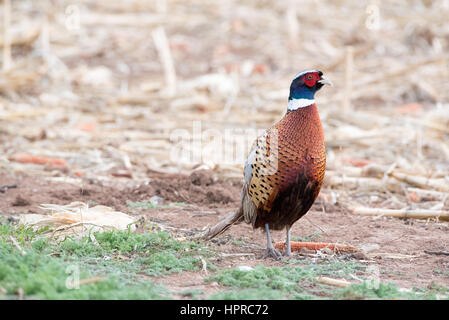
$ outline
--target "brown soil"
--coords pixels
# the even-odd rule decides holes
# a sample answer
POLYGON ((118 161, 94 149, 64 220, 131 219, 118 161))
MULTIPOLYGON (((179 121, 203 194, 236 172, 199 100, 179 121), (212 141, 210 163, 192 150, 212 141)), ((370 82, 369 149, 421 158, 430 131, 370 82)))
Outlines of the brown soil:
POLYGON ((0 214, 35 213, 40 212, 39 205, 43 203, 65 204, 74 201, 92 202, 113 207, 118 210, 130 213, 125 201, 147 201, 152 196, 157 196, 163 199, 165 203, 179 202, 211 208, 221 208, 229 206, 237 206, 240 195, 241 185, 239 181, 232 182, 214 179, 210 172, 198 171, 189 175, 175 175, 151 174, 146 184, 132 183, 109 183, 86 179, 82 181, 81 186, 67 183, 49 183, 44 177, 32 176, 22 173, 16 175, 0 171, 0 187, 7 186, 15 186, 0 193, 0 214))
MULTIPOLYGON (((198 230, 211 226, 238 207, 240 196, 241 182, 215 179, 212 173, 207 171, 200 171, 189 175, 167 175, 150 173, 148 184, 113 183, 115 185, 101 185, 94 181, 85 181, 82 187, 67 183, 49 183, 42 177, 0 172, 0 187, 16 185, 16 187, 4 190, 0 195, 0 215, 11 215, 30 212, 40 213, 39 204, 46 203, 66 204, 72 201, 93 201, 132 214, 143 214, 147 220, 152 220, 167 226, 185 229, 198 230), (189 206, 157 209, 139 210, 127 208, 126 200, 137 201, 147 200, 156 195, 164 199, 164 203, 179 202, 190 204, 189 206)), ((423 250, 438 251, 449 251, 449 244, 446 240, 449 229, 448 223, 414 220, 402 220, 391 218, 378 218, 355 216, 336 206, 328 209, 319 198, 308 214, 293 226, 292 235, 298 237, 317 234, 313 241, 346 243, 361 248, 377 245, 379 247, 369 252, 371 259, 368 263, 380 268, 382 282, 393 282, 403 288, 424 287, 434 284, 449 286, 449 276, 442 274, 436 270, 449 270, 449 257, 426 254, 423 250)), ((243 265, 253 266, 262 263, 268 266, 282 265, 283 261, 261 260, 265 244, 265 235, 259 230, 255 230, 243 223, 234 226, 228 231, 211 242, 212 247, 222 253, 248 255, 220 258, 215 261, 216 265, 222 268, 243 265), (243 243, 237 245, 235 241, 243 243)), ((206 272, 190 273, 174 274, 156 280, 179 292, 196 288, 208 293, 216 292, 221 286, 202 282, 206 272)), ((273 241, 282 241, 285 235, 283 231, 273 231, 273 241)), ((190 298, 182 295, 178 298, 190 298)))

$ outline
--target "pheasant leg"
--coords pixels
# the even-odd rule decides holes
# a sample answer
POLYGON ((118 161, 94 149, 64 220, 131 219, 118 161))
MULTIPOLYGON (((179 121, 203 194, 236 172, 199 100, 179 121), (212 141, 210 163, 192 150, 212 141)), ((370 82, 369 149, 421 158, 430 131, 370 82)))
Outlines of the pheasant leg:
POLYGON ((269 258, 270 257, 276 259, 274 260, 278 260, 281 259, 282 255, 279 251, 275 249, 273 245, 269 228, 269 224, 265 224, 265 227, 267 235, 267 248, 265 253, 263 257, 263 259, 269 258))
POLYGON ((289 226, 287 226, 286 231, 286 241, 284 255, 286 256, 290 256, 292 255, 291 248, 291 227, 289 226))

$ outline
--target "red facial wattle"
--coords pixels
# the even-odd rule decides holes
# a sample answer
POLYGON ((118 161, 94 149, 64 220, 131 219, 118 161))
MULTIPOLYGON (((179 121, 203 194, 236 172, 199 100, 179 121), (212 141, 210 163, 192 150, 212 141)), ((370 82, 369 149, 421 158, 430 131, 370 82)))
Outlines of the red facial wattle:
POLYGON ((304 75, 304 82, 308 87, 312 87, 315 86, 316 82, 321 79, 318 73, 311 73, 304 75))

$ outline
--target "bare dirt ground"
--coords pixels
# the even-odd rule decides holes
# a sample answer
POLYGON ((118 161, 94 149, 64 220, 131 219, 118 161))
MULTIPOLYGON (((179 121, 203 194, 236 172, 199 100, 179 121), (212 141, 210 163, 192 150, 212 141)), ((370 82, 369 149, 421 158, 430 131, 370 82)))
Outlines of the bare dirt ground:
MULTIPOLYGON (((112 207, 132 215, 143 215, 146 220, 181 229, 187 229, 198 232, 207 226, 211 226, 239 206, 241 181, 237 178, 232 181, 216 179, 212 171, 199 171, 189 175, 166 175, 149 173, 147 186, 137 185, 123 180, 111 186, 101 185, 94 181, 86 181, 81 188, 67 183, 47 183, 40 177, 2 172, 0 176, 1 185, 17 186, 0 194, 1 199, 0 212, 3 216, 29 212, 40 213, 39 204, 46 203, 65 204, 72 201, 94 202, 112 207), (126 205, 126 201, 143 201, 152 196, 160 196, 167 202, 182 202, 190 206, 175 208, 161 208, 141 210, 131 209, 126 205)), ((303 237, 314 234, 313 241, 350 244, 359 248, 369 249, 369 258, 365 256, 358 259, 366 259, 369 264, 379 267, 382 282, 392 282, 403 288, 424 287, 435 285, 449 285, 448 275, 437 271, 449 269, 449 261, 447 257, 427 254, 423 250, 436 251, 448 251, 449 246, 446 240, 449 227, 448 223, 408 219, 404 220, 385 217, 362 217, 351 214, 344 208, 336 206, 328 208, 320 197, 308 214, 293 226, 292 233, 293 237, 303 237)), ((227 232, 212 241, 211 248, 219 252, 232 255, 213 261, 219 268, 232 268, 240 265, 253 266, 260 264, 268 266, 282 266, 283 261, 262 260, 266 240, 265 234, 243 223, 234 226, 227 232)), ((180 292, 184 289, 199 289, 209 295, 224 288, 215 283, 207 283, 202 280, 208 275, 203 272, 184 272, 163 277, 155 280, 176 292, 180 292)), ((281 231, 273 231, 273 241, 284 241, 285 234, 281 231)))

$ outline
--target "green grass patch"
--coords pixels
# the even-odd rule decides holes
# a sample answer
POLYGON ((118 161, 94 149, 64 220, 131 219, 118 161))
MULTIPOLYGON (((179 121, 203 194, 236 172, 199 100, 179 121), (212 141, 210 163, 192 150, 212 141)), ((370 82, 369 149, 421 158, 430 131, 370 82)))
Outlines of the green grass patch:
MULTIPOLYGON (((153 282, 154 278, 173 273, 181 273, 185 271, 199 271, 205 261, 207 265, 207 269, 215 273, 204 280, 208 282, 216 282, 228 288, 206 297, 210 299, 370 299, 440 299, 449 297, 449 288, 435 284, 426 288, 414 288, 410 291, 404 291, 391 284, 380 283, 376 285, 368 281, 353 284, 346 288, 338 288, 318 283, 317 276, 327 276, 333 278, 344 278, 355 282, 352 275, 362 278, 369 278, 369 271, 362 263, 351 261, 341 261, 336 258, 324 259, 297 258, 283 260, 284 265, 279 267, 267 267, 260 265, 249 271, 235 269, 219 270, 207 260, 214 254, 194 241, 180 241, 150 225, 145 228, 146 233, 133 233, 129 231, 118 231, 96 232, 80 239, 68 237, 62 240, 49 240, 44 237, 45 228, 36 231, 22 225, 11 224, 0 218, 0 298, 16 298, 18 292, 23 290, 26 299, 169 299, 174 295, 168 289, 153 282)), ((204 298, 206 294, 198 289, 179 291, 177 295, 193 299, 204 298)), ((447 274, 444 270, 435 270, 436 274, 447 274)))
POLYGON ((167 232, 157 231, 140 234, 127 231, 118 231, 96 232, 92 235, 79 239, 69 238, 59 241, 50 241, 40 235, 43 230, 36 232, 29 228, 0 221, 0 287, 6 291, 6 297, 14 298, 20 287, 24 291, 25 297, 39 299, 159 299, 172 297, 168 290, 158 285, 143 275, 156 276, 187 270, 198 270, 201 266, 201 258, 211 255, 203 248, 193 241, 177 241, 167 232), (90 283, 82 284, 85 279, 98 279, 90 283), (75 280, 80 280, 81 285, 77 286, 75 280))
POLYGON ((334 259, 313 263, 309 260, 295 260, 291 259, 288 265, 280 267, 267 267, 260 265, 249 271, 242 271, 236 268, 234 269, 222 270, 209 277, 206 281, 215 281, 222 285, 230 287, 228 290, 211 295, 209 299, 342 299, 428 299, 447 298, 449 294, 449 288, 435 285, 430 288, 414 288, 408 291, 401 290, 391 283, 376 283, 370 279, 344 288, 338 288, 317 282, 317 276, 325 276, 333 278, 343 278, 353 281, 351 274, 366 278, 368 271, 365 266, 353 261, 339 261, 334 259))
MULTIPOLYGON (((326 276, 342 278, 346 278, 350 273, 354 273, 365 270, 364 266, 357 263, 337 261, 315 264, 300 261, 305 264, 292 266, 274 267, 267 267, 260 265, 249 271, 243 271, 236 269, 223 270, 214 275, 210 276, 206 281, 215 281, 223 285, 235 288, 246 288, 251 290, 240 291, 236 292, 232 291, 213 296, 210 298, 221 298, 225 299, 237 296, 241 299, 259 299, 265 296, 270 297, 296 299, 305 299, 318 298, 324 294, 321 284, 316 285, 316 276, 326 276), (258 296, 257 290, 266 292, 260 296, 258 296)), ((298 261, 290 261, 291 264, 298 261)))
POLYGON ((449 278, 449 270, 434 270, 433 272, 437 275, 444 275, 444 276, 449 278))
POLYGON ((439 298, 448 298, 449 289, 441 286, 434 286, 430 288, 414 288, 409 291, 400 290, 394 283, 380 283, 376 284, 371 281, 365 281, 359 284, 354 284, 346 288, 338 290, 333 297, 337 299, 373 299, 418 300, 424 300, 429 299, 433 300, 439 298))
POLYGON ((313 241, 318 238, 322 236, 323 235, 319 232, 315 232, 312 234, 308 235, 304 237, 294 236, 292 238, 293 241, 308 242, 313 241))
POLYGON ((29 227, 22 225, 18 225, 16 226, 8 223, 4 223, 1 219, 0 222, 0 240, 5 241, 10 240, 10 237, 15 237, 13 238, 22 244, 26 242, 34 240, 40 234, 48 230, 50 227, 43 227, 35 232, 31 227, 29 227))
POLYGON ((139 272, 152 276, 158 276, 175 272, 181 272, 185 270, 193 271, 198 269, 201 265, 201 260, 200 256, 208 256, 208 252, 196 243, 191 241, 178 241, 174 239, 167 232, 151 232, 140 234, 123 231, 110 231, 101 233, 95 233, 94 236, 98 244, 94 243, 89 236, 81 240, 66 239, 60 243, 58 252, 64 255, 73 255, 78 257, 91 258, 97 258, 112 257, 111 260, 118 255, 127 255, 129 259, 126 259, 126 266, 136 265, 141 268, 139 272))
POLYGON ((37 245, 22 249, 24 254, 8 242, 0 241, 0 259, 2 263, 0 267, 0 286, 6 290, 6 295, 12 297, 18 292, 19 288, 23 290, 25 297, 36 299, 159 299, 168 297, 168 291, 162 287, 154 285, 151 281, 140 280, 137 276, 130 279, 122 279, 119 273, 101 272, 95 272, 93 268, 84 266, 84 262, 75 260, 69 262, 63 259, 52 256, 51 246, 45 245, 43 241, 36 240, 37 245), (104 277, 104 280, 93 283, 78 285, 76 280, 90 279, 99 276, 104 277))
POLYGON ((208 299, 217 300, 276 300, 283 299, 284 297, 281 291, 277 290, 263 288, 259 289, 251 288, 250 289, 236 290, 227 290, 216 293, 211 295, 208 299))

